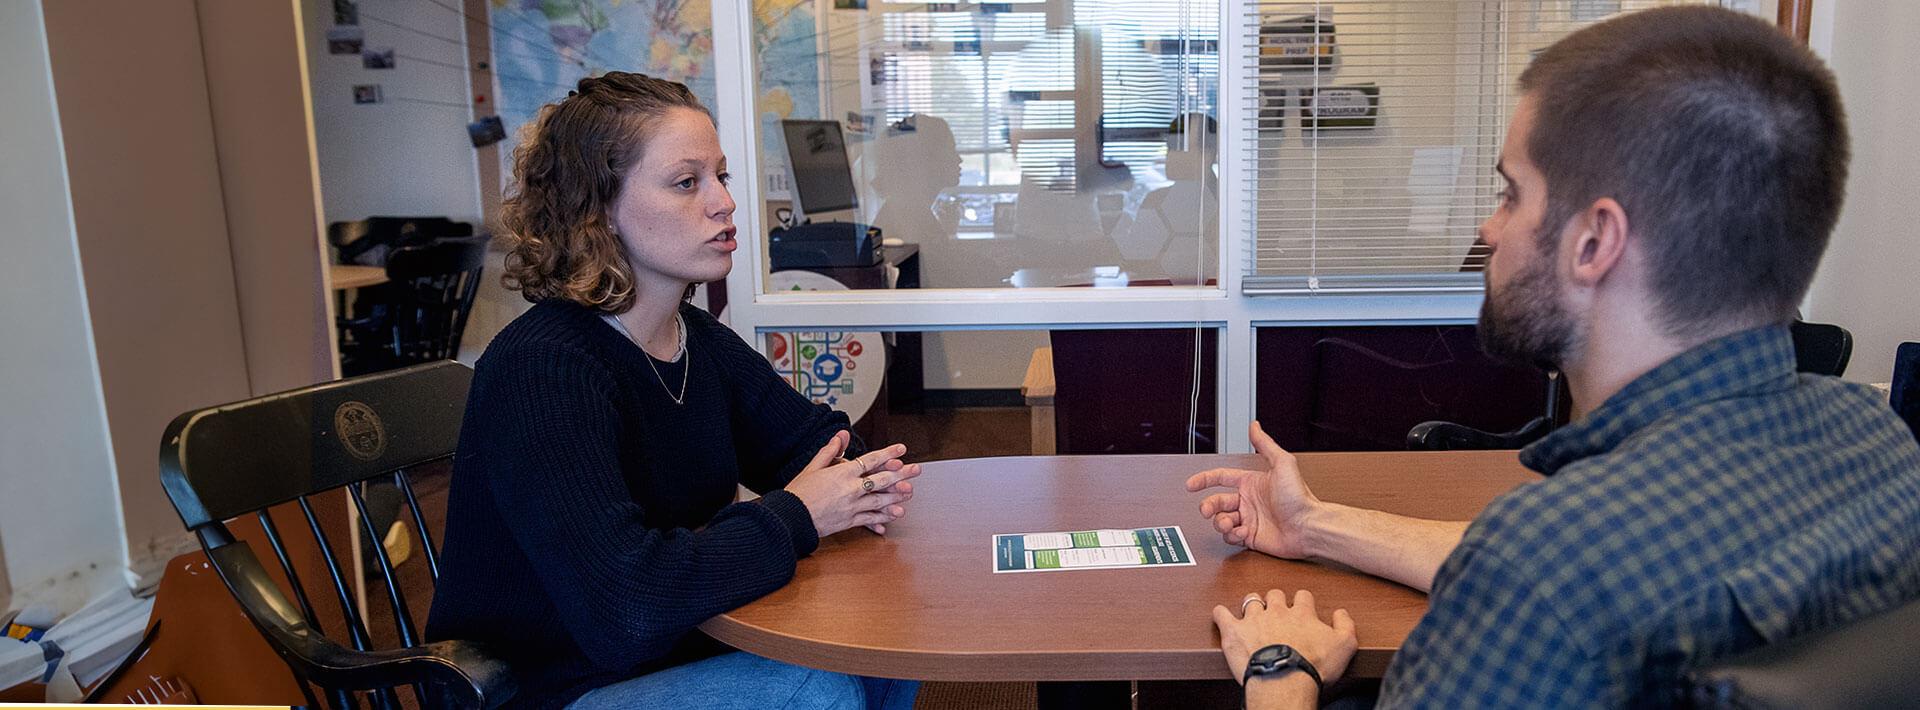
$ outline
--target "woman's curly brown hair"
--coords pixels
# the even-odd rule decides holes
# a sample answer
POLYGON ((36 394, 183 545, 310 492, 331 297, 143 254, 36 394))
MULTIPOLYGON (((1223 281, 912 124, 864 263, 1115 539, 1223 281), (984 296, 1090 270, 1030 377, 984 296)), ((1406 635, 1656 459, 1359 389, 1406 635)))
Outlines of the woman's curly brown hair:
POLYGON ((610 72, 602 76, 582 79, 566 99, 545 106, 523 132, 520 145, 513 154, 516 191, 503 201, 502 220, 509 250, 501 283, 508 289, 517 290, 530 302, 562 297, 604 312, 623 313, 631 307, 635 296, 634 279, 622 242, 608 220, 627 170, 640 159, 640 152, 658 119, 673 108, 689 108, 712 116, 685 84, 624 72, 610 72))

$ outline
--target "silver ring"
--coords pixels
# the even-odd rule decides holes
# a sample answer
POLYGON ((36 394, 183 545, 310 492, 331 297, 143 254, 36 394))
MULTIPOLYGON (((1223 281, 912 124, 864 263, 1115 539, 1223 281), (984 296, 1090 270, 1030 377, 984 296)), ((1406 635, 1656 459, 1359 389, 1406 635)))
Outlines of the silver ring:
POLYGON ((862 485, 863 491, 869 493, 873 492, 875 488, 875 482, 870 478, 863 478, 862 485))
POLYGON ((1267 603, 1256 593, 1249 593, 1242 603, 1241 610, 1241 616, 1244 617, 1250 604, 1257 602, 1262 605, 1263 610, 1269 609, 1267 603))

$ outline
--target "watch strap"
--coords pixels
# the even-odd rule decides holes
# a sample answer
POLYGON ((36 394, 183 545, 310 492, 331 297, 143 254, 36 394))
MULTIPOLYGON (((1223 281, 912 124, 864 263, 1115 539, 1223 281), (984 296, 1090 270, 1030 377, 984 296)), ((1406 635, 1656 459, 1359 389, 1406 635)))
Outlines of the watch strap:
POLYGON ((1243 675, 1242 682, 1243 686, 1253 678, 1257 676, 1279 677, 1293 670, 1304 671, 1315 684, 1318 692, 1324 692, 1325 688, 1322 677, 1314 666, 1295 650, 1284 644, 1273 644, 1257 650, 1249 657, 1250 661, 1243 675), (1280 662, 1272 668, 1254 664, 1251 659, 1270 649, 1278 649, 1282 656, 1280 662))

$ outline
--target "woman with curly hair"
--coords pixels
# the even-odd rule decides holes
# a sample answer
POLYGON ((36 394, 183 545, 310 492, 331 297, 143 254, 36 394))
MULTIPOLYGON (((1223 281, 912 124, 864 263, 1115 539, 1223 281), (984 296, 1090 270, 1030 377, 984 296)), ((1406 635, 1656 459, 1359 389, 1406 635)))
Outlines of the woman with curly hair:
POLYGON ((919 465, 903 463, 899 444, 853 457, 847 417, 798 395, 737 335, 685 301, 693 285, 726 276, 736 245, 725 160, 710 114, 684 85, 628 72, 581 80, 575 93, 542 109, 513 158, 518 191, 505 202, 503 220, 511 245, 504 282, 536 305, 498 334, 477 364, 454 467, 440 580, 427 636, 481 641, 512 665, 519 686, 510 706, 597 708, 910 708, 917 685, 806 669, 726 649, 694 627, 785 585, 820 538, 862 525, 880 533, 904 512, 919 465), (755 502, 735 502, 737 484, 762 494, 755 502))

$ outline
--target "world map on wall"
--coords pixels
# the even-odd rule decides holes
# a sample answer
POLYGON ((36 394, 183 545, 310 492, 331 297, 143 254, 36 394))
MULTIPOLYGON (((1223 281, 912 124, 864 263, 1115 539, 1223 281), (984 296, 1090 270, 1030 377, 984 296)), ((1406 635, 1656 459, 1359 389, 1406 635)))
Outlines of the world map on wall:
MULTIPOLYGON (((717 92, 711 0, 491 0, 490 13, 495 76, 498 83, 497 110, 508 136, 500 151, 503 187, 511 189, 511 151, 520 142, 520 129, 537 116, 540 107, 565 97, 580 79, 613 71, 639 72, 684 83, 711 109, 715 108, 717 92)), ((779 119, 820 117, 819 55, 814 0, 752 0, 754 53, 760 66, 757 104, 763 155, 784 153, 767 147, 780 145, 779 119)))

